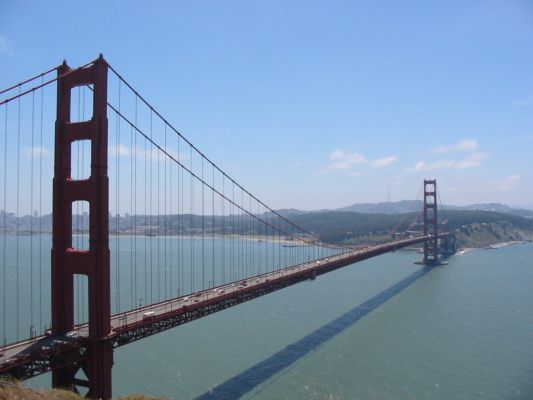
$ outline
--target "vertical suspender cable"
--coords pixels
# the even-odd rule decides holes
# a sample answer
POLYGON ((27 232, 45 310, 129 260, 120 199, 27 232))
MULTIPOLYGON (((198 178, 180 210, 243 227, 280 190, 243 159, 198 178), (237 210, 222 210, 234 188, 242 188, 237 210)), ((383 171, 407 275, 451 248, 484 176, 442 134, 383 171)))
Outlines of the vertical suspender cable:
MULTIPOLYGON (((137 217, 137 158, 138 152, 137 139, 137 135, 132 125, 131 130, 132 132, 134 145, 133 149, 134 153, 134 186, 133 193, 134 197, 133 214, 133 220, 134 218, 133 227, 133 234, 135 235, 134 242, 134 305, 136 305, 138 297, 137 288, 138 288, 137 269, 137 249, 138 239, 137 232, 138 234, 137 217)), ((137 111, 138 99, 136 94, 135 99, 135 106, 134 114, 135 127, 137 124, 137 111)))
POLYGON ((202 235, 202 243, 201 247, 202 251, 202 255, 201 259, 202 265, 202 289, 206 289, 205 280, 205 219, 204 204, 204 200, 205 184, 203 183, 204 179, 204 159, 205 158, 201 157, 201 188, 202 192, 201 196, 202 206, 201 205, 202 213, 201 225, 202 235))
POLYGON ((252 199, 251 195, 249 195, 249 199, 250 225, 249 229, 250 233, 250 238, 251 260, 251 265, 250 263, 251 271, 251 275, 253 276, 257 275, 257 266, 255 262, 256 239, 255 237, 254 239, 255 225, 255 220, 252 216, 254 212, 252 203, 252 199), (254 271, 254 266, 256 267, 254 271))
POLYGON ((248 278, 248 245, 247 234, 248 236, 247 230, 248 216, 245 210, 245 206, 244 191, 241 190, 241 203, 242 225, 242 229, 241 242, 242 246, 241 248, 242 256, 241 254, 242 266, 242 274, 244 278, 248 278))
MULTIPOLYGON (((301 241, 302 238, 300 238, 300 242, 299 243, 300 245, 298 249, 298 262, 299 264, 303 264, 304 260, 303 256, 304 246, 305 244, 302 239, 301 241)), ((302 233, 303 232, 300 232, 300 236, 302 233)))
MULTIPOLYGON (((20 307, 19 303, 20 293, 20 274, 19 255, 20 245, 19 241, 20 197, 20 152, 21 120, 21 96, 18 99, 18 112, 17 135, 17 171, 16 175, 17 179, 16 186, 16 264, 15 262, 16 270, 16 314, 17 312, 16 321, 16 339, 19 340, 20 318, 20 307)), ((19 86, 19 95, 21 90, 19 86)))
MULTIPOLYGON (((270 227, 267 220, 264 225, 265 233, 265 272, 270 272, 270 269, 271 263, 269 260, 271 255, 270 252, 271 241, 270 234, 270 227)), ((264 206, 265 218, 266 219, 270 218, 270 214, 268 209, 264 206)))
MULTIPOLYGON (((176 284, 175 282, 176 293, 178 297, 181 295, 181 246, 180 210, 181 209, 180 204, 180 166, 176 164, 175 175, 176 182, 173 184, 172 175, 172 170, 173 164, 169 161, 170 171, 170 188, 169 205, 171 217, 171 233, 176 240, 171 240, 170 243, 171 248, 170 253, 170 258, 171 268, 176 268, 175 275, 176 273, 176 284), (176 209, 172 208, 173 201, 176 201, 176 209), (173 200, 174 191, 176 191, 176 195, 175 200, 173 200), (177 256, 174 258, 174 251, 177 251, 177 256), (172 215, 173 211, 175 214, 175 219, 172 215), (175 189, 171 188, 175 184, 175 189)), ((177 157, 180 158, 179 149, 178 148, 177 157)), ((171 297, 175 297, 173 294, 171 297)))
POLYGON ((272 215, 272 239, 271 237, 272 245, 272 271, 276 270, 275 269, 275 227, 274 228, 275 223, 275 221, 274 223, 275 217, 273 213, 272 215))
POLYGON ((252 252, 251 229, 251 214, 252 210, 251 205, 251 196, 249 196, 249 212, 246 216, 247 226, 247 263, 246 267, 248 276, 252 276, 253 274, 252 270, 253 262, 252 252))
POLYGON ((133 195, 134 193, 134 177, 135 173, 134 166, 134 154, 136 150, 134 146, 134 131, 132 126, 130 126, 130 149, 131 147, 130 156, 130 208, 131 212, 129 220, 130 228, 130 305, 129 309, 133 309, 135 304, 135 296, 134 264, 134 260, 135 252, 134 248, 135 244, 135 236, 136 228, 134 224, 134 220, 135 216, 133 195))
POLYGON ((222 174, 222 191, 223 195, 221 197, 221 216, 222 220, 221 239, 222 237, 221 244, 221 262, 222 282, 223 284, 227 283, 225 273, 226 264, 225 260, 226 254, 225 250, 227 241, 226 236, 226 226, 225 203, 224 199, 225 195, 225 178, 222 174))
MULTIPOLYGON (((116 160, 116 209, 115 211, 116 215, 115 250, 115 261, 115 303, 116 313, 120 312, 120 243, 119 239, 120 229, 120 164, 119 160, 120 134, 120 117, 117 112, 116 119, 116 147, 115 145, 116 152, 115 156, 116 160)), ((120 114, 121 108, 121 81, 119 78, 118 83, 118 108, 120 114)))
MULTIPOLYGON (((80 237, 80 219, 79 221, 80 208, 79 210, 80 203, 78 200, 76 203, 76 234, 77 232, 76 241, 76 249, 85 249, 83 242, 83 238, 80 237)), ((80 160, 80 141, 76 141, 76 149, 77 153, 76 164, 76 172, 77 176, 73 177, 74 179, 79 180, 83 178, 80 173, 81 169, 80 160)), ((81 87, 77 87, 78 98, 77 101, 77 120, 81 122, 81 87)), ((76 277, 77 279, 77 285, 79 289, 80 277, 77 273, 76 277)), ((72 164, 71 166, 71 178, 73 174, 72 168, 72 164)), ((80 295, 78 289, 78 297, 80 295)), ((78 316, 80 315, 78 311, 78 316)))
MULTIPOLYGON (((81 318, 81 298, 83 295, 80 290, 82 280, 80 274, 75 274, 76 286, 75 286, 77 298, 75 299, 77 306, 75 322, 76 324, 81 323, 80 316, 81 318)), ((76 228, 76 249, 85 249, 83 242, 83 239, 80 234, 80 201, 76 201, 76 214, 75 218, 76 228)), ((81 169, 80 160, 80 141, 76 141, 76 149, 77 153, 76 162, 76 176, 72 176, 74 174, 72 170, 72 164, 71 167, 71 177, 77 180, 83 179, 80 173, 81 169)), ((77 99, 77 121, 81 121, 81 88, 77 87, 78 98, 77 99)))
POLYGON ((314 258, 317 259, 319 258, 319 248, 320 244, 315 237, 314 242, 314 258))
POLYGON ((157 212, 157 217, 156 221, 157 227, 157 234, 156 238, 157 244, 157 269, 156 267, 157 275, 157 293, 158 291, 157 297, 158 301, 161 301, 161 277, 160 254, 161 235, 160 212, 160 160, 161 158, 156 149, 157 174, 157 204, 156 208, 157 212))
MULTIPOLYGON (((145 146, 144 147, 144 200, 144 283, 144 298, 145 302, 148 302, 148 236, 147 238, 148 230, 148 178, 147 171, 148 167, 147 163, 148 149, 148 141, 145 137, 144 142, 145 146)), ((141 299, 140 302, 141 305, 141 299)))
POLYGON ((34 204, 33 205, 34 197, 34 161, 35 149, 34 145, 35 123, 35 90, 32 93, 32 110, 31 133, 31 146, 30 175, 30 325, 30 338, 33 337, 34 321, 34 292, 33 271, 34 267, 33 262, 33 234, 34 236, 33 228, 34 212, 33 214, 34 204))
POLYGON ((157 227, 157 234, 156 238, 157 242, 157 289, 158 293, 157 297, 158 301, 161 301, 161 277, 160 254, 161 235, 160 212, 160 160, 161 158, 156 149, 157 174, 157 205, 156 210, 157 208, 157 217, 156 221, 157 227))
MULTIPOLYGON (((185 221, 184 216, 185 205, 184 204, 185 199, 184 192, 184 169, 181 167, 179 167, 178 172, 178 186, 179 194, 181 202, 181 212, 178 208, 178 212, 180 215, 180 241, 180 265, 181 271, 180 282, 181 294, 184 294, 185 288, 184 274, 185 266, 185 257, 184 250, 185 252, 184 234, 185 230, 183 225, 185 221)), ((180 154, 179 146, 178 148, 178 154, 180 154)), ((180 142, 178 141, 178 147, 180 142)))
MULTIPOLYGON (((194 178, 192 174, 190 176, 190 180, 191 206, 190 204, 191 212, 191 225, 190 229, 191 235, 190 234, 191 260, 190 264, 191 266, 191 293, 195 292, 194 291, 195 285, 195 273, 194 269, 195 265, 195 245, 194 216, 194 178)), ((190 171, 193 171, 193 166, 192 147, 190 147, 190 171)))
MULTIPOLYGON (((85 303, 86 283, 86 279, 81 278, 81 290, 79 290, 81 297, 81 321, 85 322, 85 303)), ((81 143, 81 176, 85 178, 85 143, 83 140, 81 143)), ((85 100, 86 88, 84 85, 81 92, 83 93, 82 100, 83 103, 81 109, 81 120, 85 121, 85 100)), ((85 225, 84 214, 85 206, 85 202, 81 202, 81 215, 82 213, 81 228, 82 232, 84 232, 86 228, 85 225)), ((89 153, 89 160, 91 159, 91 155, 89 153)), ((90 165, 89 167, 89 176, 90 174, 90 165)))
POLYGON ((153 152, 154 148, 153 141, 153 113, 150 109, 150 156, 149 185, 149 207, 150 229, 149 241, 150 249, 150 301, 149 305, 153 303, 153 202, 153 185, 153 152))
MULTIPOLYGON (((121 210, 120 193, 120 182, 121 178, 120 169, 121 165, 119 159, 120 153, 117 156, 117 183, 116 181, 117 189, 117 222, 116 235, 117 245, 115 250, 117 255, 117 263, 116 267, 117 281, 117 313, 121 312, 121 276, 120 272, 121 268, 120 247, 121 243, 120 236, 121 231, 120 228, 121 210)), ((117 127, 118 131, 117 136, 117 147, 121 145, 121 120, 122 119, 118 118, 117 127)), ((118 80, 119 84, 118 93, 119 98, 118 100, 119 114, 121 111, 121 79, 118 80)))
MULTIPOLYGON (((269 234, 269 228, 265 221, 263 224, 264 226, 265 247, 264 252, 265 250, 265 273, 269 273, 269 263, 268 259, 269 251, 269 244, 270 242, 268 232, 269 234)), ((268 212, 264 206, 265 219, 268 218, 268 212)))
POLYGON ((244 238, 244 222, 245 216, 243 210, 244 204, 243 206, 244 200, 244 193, 241 189, 241 194, 240 211, 239 209, 240 217, 240 238, 239 242, 240 246, 240 258, 239 256, 240 264, 239 270, 241 280, 244 276, 244 242, 243 244, 244 238))
MULTIPOLYGON (((39 233, 39 301, 39 332, 42 328, 44 332, 43 321, 43 288, 42 271, 43 265, 42 236, 43 234, 42 227, 42 173, 43 146, 43 119, 44 97, 44 90, 41 86, 40 123, 40 140, 39 163, 39 233)), ((44 81, 44 77, 41 78, 41 83, 45 82, 44 81)))
MULTIPOLYGON (((284 263, 284 267, 286 267, 288 266, 287 251, 288 248, 286 247, 284 248, 283 249, 283 255, 284 263)), ((287 235, 288 230, 287 229, 287 222, 285 219, 284 228, 285 235, 287 235)), ((284 237, 283 241, 287 240, 284 237)))
MULTIPOLYGON (((183 293, 183 264, 184 260, 183 249, 183 216, 182 218, 183 210, 183 185, 180 189, 180 182, 182 178, 182 169, 178 164, 177 171, 177 182, 178 207, 177 211, 178 227, 178 289, 178 297, 183 293)), ((177 152, 179 161, 181 158, 180 139, 178 136, 178 148, 177 152)))
POLYGON ((277 237, 276 220, 277 216, 274 215, 272 220, 273 224, 272 233, 273 238, 272 255, 272 262, 273 270, 277 270, 276 261, 277 256, 276 255, 277 237))
MULTIPOLYGON (((295 261, 294 255, 296 247, 295 249, 295 247, 291 247, 291 265, 295 265, 297 264, 295 261)), ((291 224, 291 236, 293 239, 293 240, 295 239, 294 232, 294 226, 295 225, 291 224)), ((295 240, 295 244, 297 247, 298 243, 297 240, 296 242, 295 240)))
MULTIPOLYGON (((256 237, 257 241, 257 250, 258 270, 258 275, 262 274, 261 273, 261 266, 262 262, 261 251, 261 239, 260 226, 260 222, 258 218, 257 221, 256 237)), ((260 207, 259 202, 256 201, 257 205, 257 215, 259 219, 260 213, 260 207)))
MULTIPOLYGON (((212 190, 212 277, 213 287, 216 287, 215 280, 215 226, 215 211, 214 207, 215 203, 215 198, 214 194, 215 194, 214 190, 212 190)), ((214 189, 215 187, 215 173, 214 166, 212 166, 212 185, 214 189)))
POLYGON ((3 241, 3 289, 2 293, 3 297, 3 346, 7 345, 6 312, 7 314, 6 295, 6 291, 7 287, 6 282, 7 275, 6 272, 7 260, 6 253, 7 249, 6 242, 7 232, 6 227, 7 205, 7 159, 8 131, 7 127, 8 113, 8 105, 6 102, 5 109, 5 118, 4 129, 5 133, 4 138, 4 156, 3 191, 4 195, 3 202, 3 211, 2 215, 3 223, 3 233, 2 237, 3 241))
POLYGON ((234 249, 234 238, 235 226, 234 228, 235 222, 234 214, 235 188, 235 184, 233 180, 232 183, 232 201, 230 205, 231 209, 231 258, 230 256, 231 262, 231 270, 230 268, 231 275, 230 280, 233 281, 235 280, 235 272, 234 249))
POLYGON ((250 265, 250 275, 253 276, 257 275, 257 266, 255 263, 255 255, 256 241, 254 237, 255 220, 254 215, 253 217, 254 212, 251 195, 249 195, 249 225, 250 257, 251 262, 250 265))
MULTIPOLYGON (((167 287, 170 287, 170 297, 174 297, 172 290, 173 285, 172 284, 173 277, 172 266, 170 270, 170 282, 167 282, 167 242, 169 238, 169 227, 168 222, 172 215, 171 211, 167 216, 167 157, 165 154, 164 159, 164 208, 163 212, 164 222, 164 284, 164 298, 168 300, 167 287)), ((165 152, 167 152, 167 125, 165 122, 164 129, 164 144, 165 152)), ((171 180, 171 172, 169 172, 170 178, 171 180)), ((170 184, 170 194, 171 192, 171 182, 170 184)), ((172 249, 170 246, 170 251, 172 249)))
POLYGON ((276 228, 278 229, 276 229, 278 233, 278 269, 280 269, 282 264, 281 263, 281 218, 278 217, 278 222, 276 228))

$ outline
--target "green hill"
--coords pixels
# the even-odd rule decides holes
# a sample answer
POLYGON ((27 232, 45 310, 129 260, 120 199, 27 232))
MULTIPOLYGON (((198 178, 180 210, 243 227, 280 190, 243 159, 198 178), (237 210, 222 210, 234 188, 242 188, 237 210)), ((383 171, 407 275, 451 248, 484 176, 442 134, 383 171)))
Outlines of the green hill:
MULTIPOLYGON (((423 229, 421 213, 389 214, 364 214, 346 211, 340 212, 329 211, 304 214, 287 215, 288 219, 308 230, 312 231, 324 239, 335 242, 350 244, 359 244, 374 243, 389 240, 393 231, 400 233, 408 231, 413 234, 420 233, 423 229)), ((456 233, 461 247, 484 247, 498 243, 513 241, 524 241, 533 240, 533 220, 513 215, 487 211, 451 210, 444 210, 439 213, 440 229, 456 233)))

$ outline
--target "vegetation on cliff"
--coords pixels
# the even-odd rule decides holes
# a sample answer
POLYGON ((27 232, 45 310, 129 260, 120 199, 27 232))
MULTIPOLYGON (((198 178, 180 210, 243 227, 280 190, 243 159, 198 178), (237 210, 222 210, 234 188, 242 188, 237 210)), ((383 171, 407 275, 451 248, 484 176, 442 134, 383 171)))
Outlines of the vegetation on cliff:
MULTIPOLYGON (((12 381, 0 380, 0 400, 80 400, 85 398, 70 391, 56 389, 42 390, 37 390, 31 389, 18 382, 12 381)), ((161 398, 140 395, 131 395, 129 396, 120 397, 116 400, 164 400, 161 398)))
MULTIPOLYGON (((361 244, 376 243, 390 240, 392 232, 402 233, 407 232, 414 235, 421 232, 423 228, 421 213, 389 214, 364 214, 352 212, 329 212, 321 212, 289 215, 288 218, 304 228, 317 234, 325 240, 350 244, 361 244)), ((533 219, 503 213, 474 210, 443 210, 438 215, 441 229, 455 233, 459 241, 460 247, 485 247, 504 242, 533 240, 533 219)))

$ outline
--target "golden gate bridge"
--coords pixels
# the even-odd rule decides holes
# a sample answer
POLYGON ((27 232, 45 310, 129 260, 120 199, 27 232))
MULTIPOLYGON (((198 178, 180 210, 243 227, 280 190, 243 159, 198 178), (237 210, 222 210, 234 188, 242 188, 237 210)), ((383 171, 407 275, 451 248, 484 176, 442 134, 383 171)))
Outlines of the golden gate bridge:
MULTIPOLYGON (((328 242, 294 223, 259 200, 196 148, 101 56, 80 68, 70 68, 66 62, 0 92, 4 99, 0 101, 3 173, 2 180, 2 318, 0 358, 0 376, 25 379, 51 371, 53 386, 79 391, 85 387, 89 398, 111 399, 113 349, 239 304, 366 259, 409 246, 423 244, 423 265, 438 265, 441 240, 451 237, 438 229, 436 180, 423 181, 423 232, 376 245, 354 247, 328 242), (50 97, 55 105, 55 123, 51 114, 50 97), (55 135, 48 134, 54 125, 55 135)), ((397 227, 409 228, 407 222, 397 227)))

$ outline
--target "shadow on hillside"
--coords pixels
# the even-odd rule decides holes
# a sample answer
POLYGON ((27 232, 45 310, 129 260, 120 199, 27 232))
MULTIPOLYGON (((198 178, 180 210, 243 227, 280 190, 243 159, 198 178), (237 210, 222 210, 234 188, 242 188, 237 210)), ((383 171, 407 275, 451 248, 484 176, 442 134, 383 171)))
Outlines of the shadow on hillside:
POLYGON ((212 389, 196 398, 196 400, 218 400, 237 399, 300 359, 348 328, 368 314, 405 289, 435 267, 425 266, 411 274, 407 277, 332 321, 294 343, 289 345, 275 354, 212 389))

